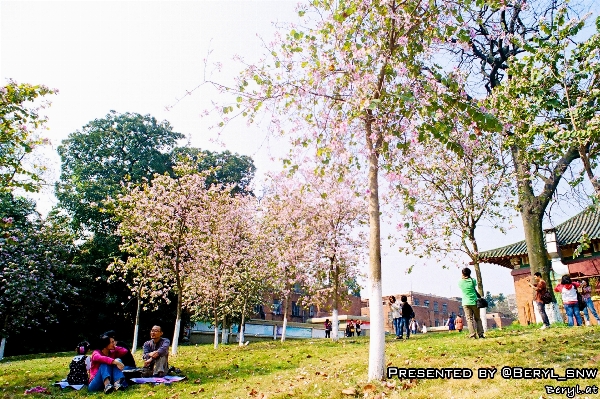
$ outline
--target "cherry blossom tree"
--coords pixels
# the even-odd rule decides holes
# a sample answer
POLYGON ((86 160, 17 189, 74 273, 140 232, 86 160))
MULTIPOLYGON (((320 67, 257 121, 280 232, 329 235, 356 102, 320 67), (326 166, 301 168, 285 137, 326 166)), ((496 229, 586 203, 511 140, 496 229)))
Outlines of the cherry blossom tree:
MULTIPOLYGON (((180 170, 181 176, 175 179, 166 175, 156 176, 152 181, 137 188, 132 188, 128 194, 120 197, 116 209, 116 214, 120 222, 117 233, 124 239, 120 250, 130 255, 125 262, 115 262, 114 271, 121 273, 133 272, 139 278, 138 282, 148 284, 146 288, 141 290, 140 295, 146 297, 151 303, 161 299, 169 303, 169 293, 174 292, 177 296, 177 313, 172 344, 172 354, 177 353, 182 311, 185 305, 184 296, 192 287, 193 282, 192 275, 197 266, 201 238, 198 232, 205 220, 204 209, 207 203, 204 175, 184 168, 180 170), (140 267, 145 267, 143 272, 135 271, 140 267)), ((131 286, 136 294, 139 287, 138 283, 131 286)))
POLYGON ((313 261, 309 264, 310 278, 305 286, 306 294, 306 303, 317 305, 320 309, 331 304, 332 314, 332 326, 334 333, 330 338, 334 341, 338 340, 339 323, 338 310, 349 293, 347 282, 356 280, 360 273, 359 269, 362 262, 366 241, 361 223, 366 223, 366 209, 364 196, 356 191, 356 176, 351 174, 337 178, 334 173, 317 174, 313 171, 304 171, 304 173, 295 172, 294 178, 298 178, 302 175, 303 184, 301 190, 304 206, 310 206, 310 212, 313 216, 309 220, 312 226, 313 236, 313 261))
MULTIPOLYGON (((255 289, 259 266, 256 262, 254 240, 252 226, 255 200, 251 196, 231 195, 232 185, 225 188, 213 185, 207 190, 200 223, 197 230, 199 242, 195 256, 196 264, 191 276, 192 284, 186 292, 186 301, 193 310, 194 317, 204 320, 210 320, 214 327, 214 348, 218 347, 218 328, 220 323, 224 331, 227 326, 226 318, 231 317, 234 304, 239 304, 244 295, 255 289), (246 289, 246 283, 252 286, 246 289)), ((242 316, 247 310, 247 301, 242 307, 242 316)))
POLYGON ((295 288, 305 286, 309 277, 308 266, 312 260, 311 255, 314 245, 313 227, 309 221, 314 214, 306 204, 304 197, 296 182, 281 174, 271 178, 269 189, 270 193, 261 200, 262 213, 262 229, 266 238, 265 245, 271 256, 270 263, 274 266, 273 289, 283 297, 283 323, 281 341, 285 341, 286 335, 287 317, 290 306, 291 295, 295 288))

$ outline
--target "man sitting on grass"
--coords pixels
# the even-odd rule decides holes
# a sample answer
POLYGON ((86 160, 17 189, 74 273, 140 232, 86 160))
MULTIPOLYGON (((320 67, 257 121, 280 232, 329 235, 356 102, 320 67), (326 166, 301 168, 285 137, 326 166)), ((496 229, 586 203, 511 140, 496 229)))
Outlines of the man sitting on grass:
POLYGON ((163 377, 167 374, 168 368, 168 353, 170 342, 167 338, 162 338, 163 333, 161 326, 153 326, 150 333, 151 339, 143 344, 143 353, 142 357, 144 361, 144 366, 142 374, 143 377, 149 377, 153 376, 158 377, 163 377))

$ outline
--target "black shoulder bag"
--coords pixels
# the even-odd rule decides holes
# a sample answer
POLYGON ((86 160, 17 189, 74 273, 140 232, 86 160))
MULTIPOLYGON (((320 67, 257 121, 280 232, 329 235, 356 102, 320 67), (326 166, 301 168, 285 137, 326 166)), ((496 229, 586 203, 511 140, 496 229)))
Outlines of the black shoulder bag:
POLYGON ((472 283, 477 297, 476 306, 481 309, 482 308, 486 308, 488 307, 488 303, 485 298, 482 297, 477 290, 475 286, 474 280, 471 278, 472 283))

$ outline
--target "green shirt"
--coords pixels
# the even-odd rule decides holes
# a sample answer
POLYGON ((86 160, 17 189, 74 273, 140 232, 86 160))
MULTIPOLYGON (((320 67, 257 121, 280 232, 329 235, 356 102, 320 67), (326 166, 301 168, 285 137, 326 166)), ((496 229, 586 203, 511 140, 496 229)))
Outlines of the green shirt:
POLYGON ((461 279, 458 285, 462 292, 462 306, 469 305, 476 305, 477 297, 475 289, 476 284, 477 284, 476 280, 471 278, 466 279, 461 279))

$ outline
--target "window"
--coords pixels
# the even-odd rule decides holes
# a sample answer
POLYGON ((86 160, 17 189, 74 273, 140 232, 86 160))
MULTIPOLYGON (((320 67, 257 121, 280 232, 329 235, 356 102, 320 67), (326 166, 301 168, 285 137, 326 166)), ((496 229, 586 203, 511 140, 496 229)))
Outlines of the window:
POLYGON ((447 308, 447 304, 445 303, 443 304, 442 305, 442 311, 445 315, 448 311, 447 308))
POLYGON ((429 307, 429 301, 427 300, 424 301, 424 306, 427 307, 429 307))
POLYGON ((419 298, 413 298, 413 303, 415 306, 419 306, 420 304, 419 298))
POLYGON ((435 321, 435 327, 436 327, 440 326, 439 321, 437 318, 435 321))
POLYGON ((438 308, 438 302, 436 301, 434 301, 433 308, 433 309, 436 313, 439 309, 438 308))
POLYGON ((254 308, 254 313, 257 314, 261 314, 259 313, 263 312, 263 306, 259 304, 260 305, 255 305, 254 308))
POLYGON ((273 314, 278 315, 282 314, 282 310, 281 301, 279 300, 275 300, 274 299, 272 309, 273 307, 273 314))
POLYGON ((315 314, 315 309, 314 305, 311 305, 309 308, 309 317, 313 317, 315 314))
POLYGON ((301 310, 300 306, 298 306, 296 302, 292 302, 292 316, 301 316, 301 310))

